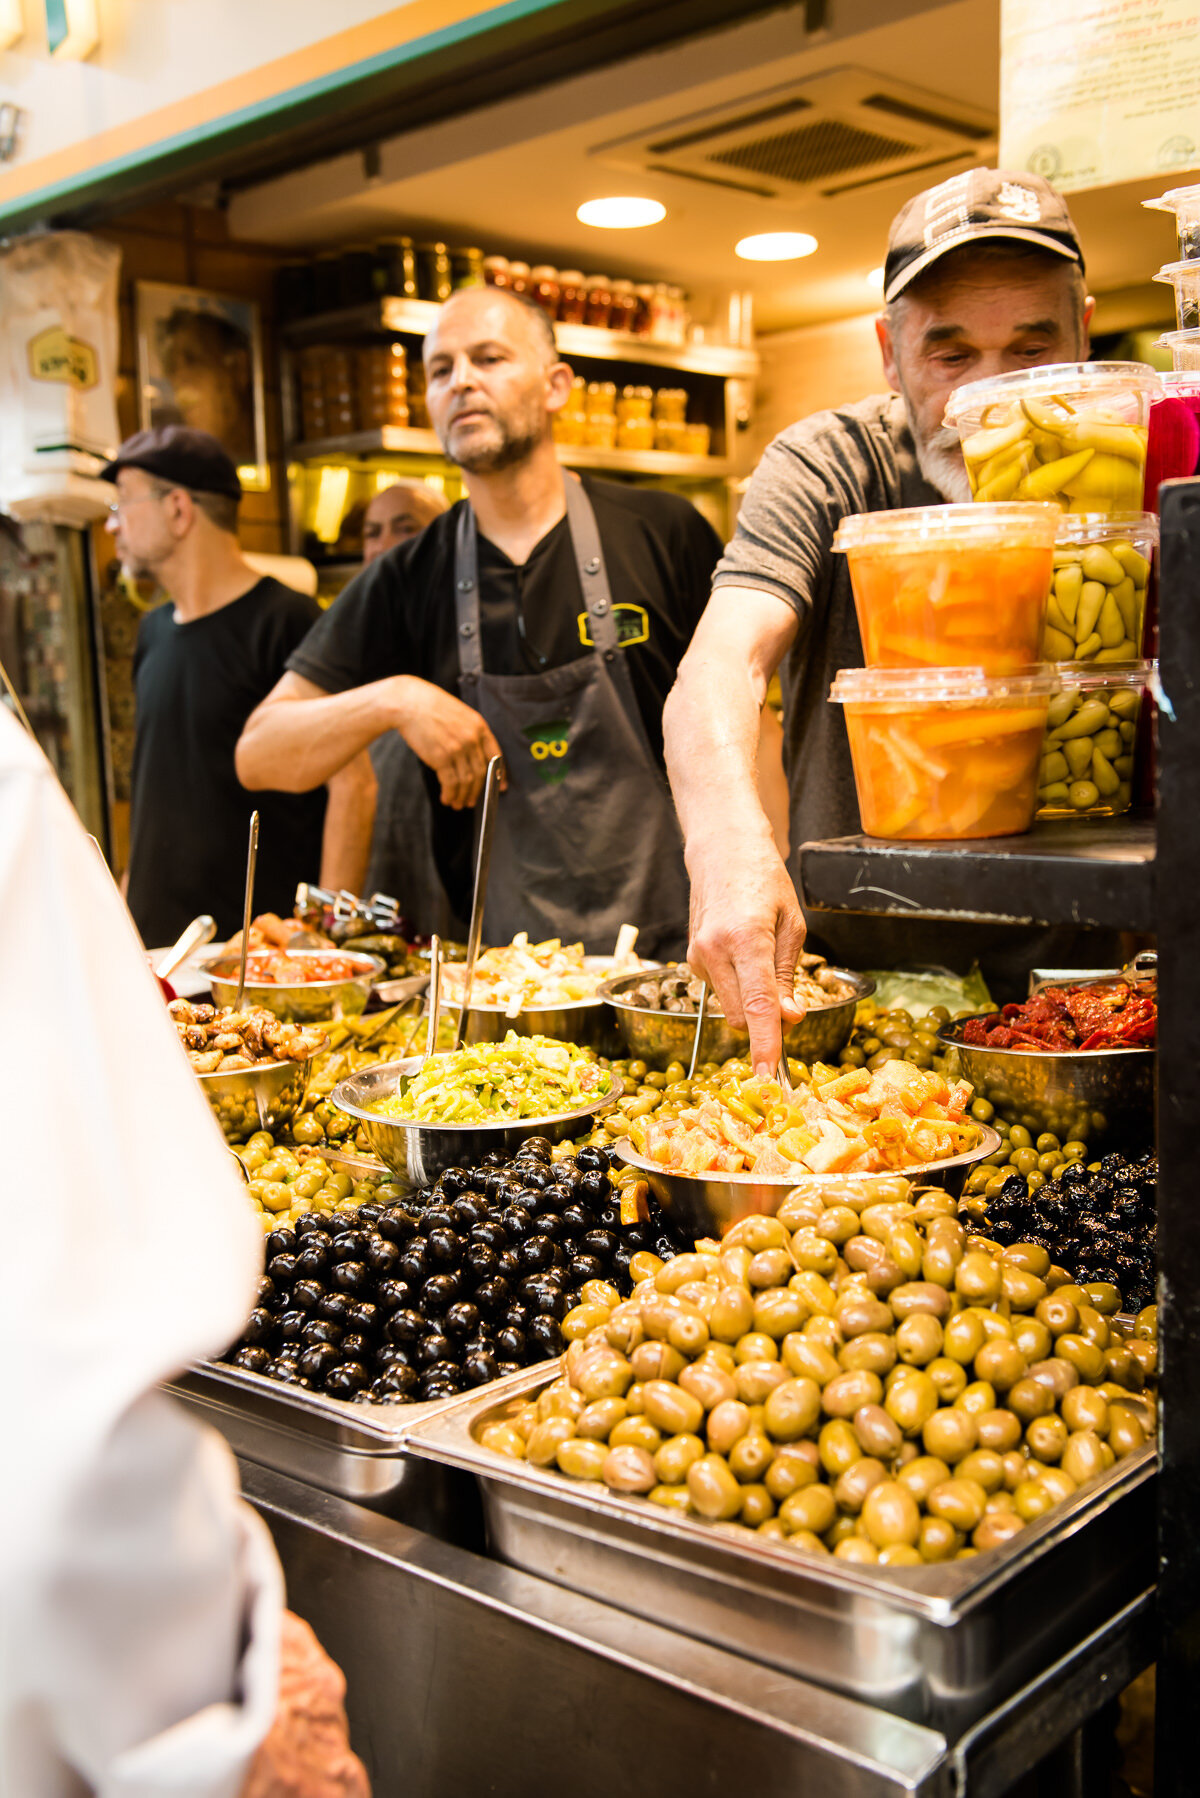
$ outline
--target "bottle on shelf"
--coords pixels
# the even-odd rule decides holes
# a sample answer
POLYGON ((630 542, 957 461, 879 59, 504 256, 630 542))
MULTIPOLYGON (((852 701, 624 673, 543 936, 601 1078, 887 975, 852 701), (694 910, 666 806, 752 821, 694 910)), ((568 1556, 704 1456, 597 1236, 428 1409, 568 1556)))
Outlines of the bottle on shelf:
POLYGON ((416 245, 417 273, 419 297, 424 300, 440 303, 448 299, 453 289, 450 258, 447 246, 440 242, 420 244, 416 245))
POLYGON ((412 239, 406 236, 384 238, 377 243, 375 254, 375 288, 378 295, 407 299, 418 299, 418 290, 415 247, 412 239))
POLYGON ((557 318, 561 292, 558 270, 550 265, 539 265, 532 268, 530 278, 529 295, 548 315, 552 320, 557 318))
POLYGON ((606 275, 593 274, 586 278, 586 304, 584 321, 589 327, 607 329, 610 322, 613 300, 611 283, 606 275))
POLYGON ((586 286, 584 276, 580 270, 559 270, 558 278, 560 291, 557 312, 557 322, 572 325, 585 323, 586 305, 586 286))
POLYGON ((450 257, 452 286, 455 291, 468 287, 484 284, 484 257, 481 248, 469 247, 452 251, 450 257))
POLYGON ((510 260, 509 265, 510 286, 515 293, 522 294, 528 293, 530 284, 530 267, 526 262, 515 260, 510 260))
POLYGON ((609 327, 613 330, 628 334, 633 333, 638 308, 638 304, 633 281, 628 279, 619 278, 612 281, 611 288, 611 305, 609 327))
POLYGON ((483 257, 482 267, 484 280, 487 285, 506 290, 511 286, 508 257, 497 255, 483 257))

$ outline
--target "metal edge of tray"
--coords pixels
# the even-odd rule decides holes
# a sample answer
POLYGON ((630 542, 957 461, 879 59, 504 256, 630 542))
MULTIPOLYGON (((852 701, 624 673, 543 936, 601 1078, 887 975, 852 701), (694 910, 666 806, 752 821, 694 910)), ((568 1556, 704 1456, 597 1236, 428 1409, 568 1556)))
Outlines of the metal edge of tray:
MULTIPOLYGON (((373 982, 372 992, 384 1001, 385 1006, 404 1002, 425 993, 429 984, 429 973, 423 973, 373 982)), ((366 1014, 369 1022, 371 1013, 366 1014)))
POLYGON ((481 1485, 491 1544, 502 1560, 644 1616, 923 1723, 960 1731, 1013 1691, 1035 1671, 1154 1578, 1152 1488, 1157 1459, 1149 1444, 1003 1547, 963 1562, 910 1570, 871 1569, 743 1541, 722 1526, 673 1515, 639 1501, 490 1453, 475 1443, 471 1428, 511 1399, 533 1396, 554 1371, 535 1368, 500 1395, 478 1394, 449 1403, 437 1418, 404 1426, 409 1451, 474 1473, 481 1485))
MULTIPOLYGON (((394 1406, 364 1405, 281 1384, 262 1375, 216 1361, 195 1362, 167 1383, 167 1389, 207 1421, 215 1424, 237 1453, 247 1459, 317 1485, 354 1501, 369 1504, 389 1501, 404 1488, 424 1483, 422 1469, 415 1470, 406 1446, 408 1427, 419 1421, 429 1421, 458 1398, 394 1406)), ((529 1370, 497 1379, 485 1389, 500 1403, 529 1370)), ((558 1362, 542 1364, 557 1369, 558 1362)))

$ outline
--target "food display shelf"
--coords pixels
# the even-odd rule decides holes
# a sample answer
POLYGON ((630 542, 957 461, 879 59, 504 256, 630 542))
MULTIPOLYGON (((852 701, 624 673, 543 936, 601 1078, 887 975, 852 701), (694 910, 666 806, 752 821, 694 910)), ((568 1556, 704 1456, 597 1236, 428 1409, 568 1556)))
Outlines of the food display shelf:
POLYGON ((774 1668, 957 1736, 1017 1690, 1031 1675, 1133 1599, 1153 1580, 1155 1451, 1148 1446, 1119 1464, 1004 1545, 967 1561, 910 1569, 863 1568, 830 1557, 808 1556, 768 1542, 750 1543, 738 1533, 490 1452, 477 1443, 473 1431, 516 1398, 531 1397, 547 1383, 547 1369, 514 1375, 505 1395, 477 1392, 404 1429, 411 1453, 475 1475, 480 1484, 491 1549, 506 1563, 774 1668))
POLYGON ((801 885, 809 906, 871 914, 1046 925, 1065 923, 1086 927, 1151 932, 1156 928, 1155 833, 1152 819, 1137 818, 1036 824, 1027 835, 951 843, 883 840, 859 835, 803 844, 800 853, 801 885))
POLYGON ((576 1798, 672 1791, 719 1793, 752 1789, 758 1798, 1002 1798, 1034 1767, 1053 1798, 1080 1798, 1081 1733, 1103 1704, 1149 1664, 1153 1641, 1153 1593, 1142 1591, 958 1738, 749 1660, 726 1644, 712 1645, 409 1527, 260 1467, 243 1463, 243 1490, 271 1529, 283 1563, 290 1599, 347 1674, 350 1727, 380 1798, 437 1798, 448 1792, 486 1791, 498 1798, 567 1790, 576 1798))
MULTIPOLYGON (((633 451, 558 444, 555 451, 562 466, 599 471, 634 473, 703 480, 723 478, 733 472, 733 463, 728 457, 684 455, 666 451, 633 451)), ((288 457, 292 462, 325 462, 348 458, 377 457, 391 454, 442 457, 443 451, 436 434, 431 430, 385 425, 372 430, 309 442, 299 442, 289 446, 288 457)))

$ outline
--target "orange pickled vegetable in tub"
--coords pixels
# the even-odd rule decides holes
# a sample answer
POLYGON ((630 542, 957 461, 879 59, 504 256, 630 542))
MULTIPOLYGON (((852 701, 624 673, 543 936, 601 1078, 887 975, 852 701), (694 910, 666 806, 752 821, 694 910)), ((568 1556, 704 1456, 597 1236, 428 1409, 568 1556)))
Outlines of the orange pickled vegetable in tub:
POLYGON ((924 681, 914 675, 908 694, 895 670, 847 670, 838 676, 832 697, 844 704, 863 830, 880 838, 953 839, 1019 834, 1030 828, 1036 804, 1038 767, 1053 678, 1039 675, 1006 681, 989 679, 975 669, 951 671, 924 681))
POLYGON ((865 549, 848 553, 856 608, 867 661, 875 666, 979 665, 995 673, 1006 673, 1038 661, 1054 551, 1049 546, 957 545, 950 543, 901 551, 865 549))

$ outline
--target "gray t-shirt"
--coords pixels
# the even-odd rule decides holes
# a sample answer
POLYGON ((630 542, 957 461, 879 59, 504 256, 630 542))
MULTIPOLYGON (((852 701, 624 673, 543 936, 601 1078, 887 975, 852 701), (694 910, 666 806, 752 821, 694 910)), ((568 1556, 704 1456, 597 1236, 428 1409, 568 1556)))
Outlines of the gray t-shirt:
MULTIPOLYGON (((732 540, 715 572, 714 586, 739 585, 772 591, 796 610, 800 629, 780 669, 784 703, 784 761, 790 796, 790 872, 800 895, 799 850, 804 842, 860 833, 861 824, 842 707, 828 703, 829 688, 839 668, 864 666, 864 657, 846 559, 830 547, 839 522, 850 514, 945 503, 943 496, 921 475, 901 396, 890 393, 810 416, 780 433, 768 447, 750 482, 732 540)), ((1113 932, 1082 932, 1073 928, 990 925, 817 911, 808 916, 814 945, 854 967, 944 965, 964 974, 979 959, 997 998, 1023 998, 1030 966, 1116 966, 1120 948, 1113 932)))
POLYGON ((830 547, 840 521, 851 514, 942 503, 942 496, 921 475, 900 396, 881 394, 833 411, 817 413, 787 428, 771 442, 749 483, 734 536, 716 570, 713 584, 747 586, 769 590, 795 609, 800 625, 780 671, 784 702, 784 763, 790 791, 790 869, 798 885, 798 847, 805 841, 859 833, 861 826, 842 708, 828 703, 830 685, 839 668, 863 666, 864 658, 846 560, 830 547))

